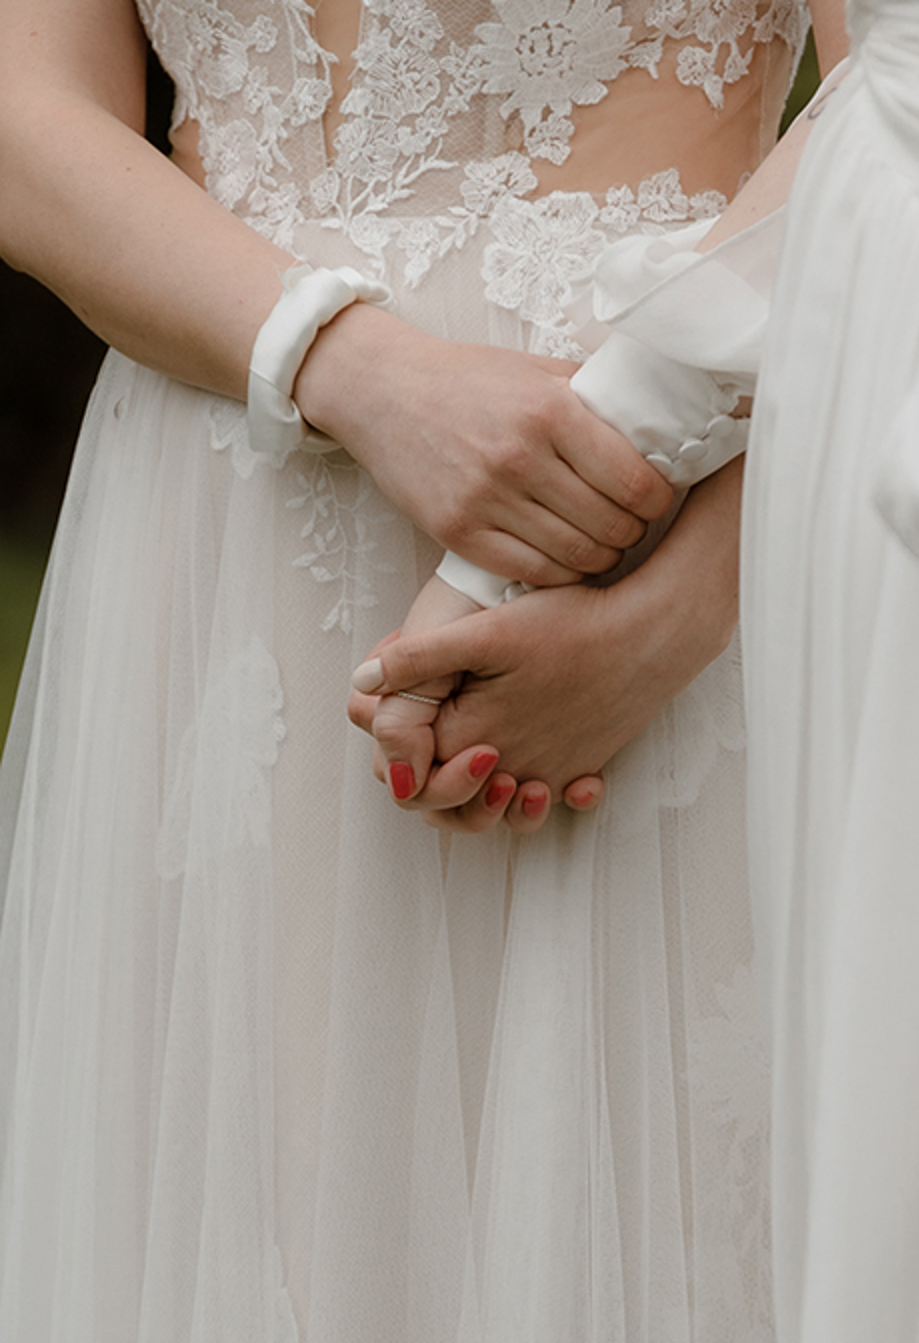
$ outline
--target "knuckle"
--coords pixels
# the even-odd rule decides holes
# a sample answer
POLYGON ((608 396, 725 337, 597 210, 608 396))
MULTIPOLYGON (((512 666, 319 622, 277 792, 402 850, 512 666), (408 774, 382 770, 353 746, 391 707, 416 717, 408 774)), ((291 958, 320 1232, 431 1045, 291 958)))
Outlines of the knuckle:
POLYGON ((382 709, 375 715, 373 726, 373 735, 380 748, 385 752, 394 747, 403 745, 408 735, 406 725, 395 716, 382 709))
POLYGON ((617 495, 620 503, 628 512, 646 520, 660 516, 665 511, 669 502, 666 491, 661 490, 662 479, 652 467, 639 458, 620 467, 617 495))
POLYGON ((609 560, 608 551, 586 535, 581 534, 573 536, 567 540, 562 553, 562 561, 566 566, 579 572, 586 572, 600 564, 604 564, 609 560))
POLYGON ((527 479, 532 467, 532 457, 525 436, 517 437, 507 437, 497 445, 494 457, 495 473, 501 481, 518 482, 527 479))
POLYGON ((605 533, 604 540, 615 549, 626 549, 635 545, 643 538, 647 530, 647 522, 631 513, 623 511, 617 511, 616 515, 611 519, 605 533))
POLYGON ((468 508, 464 508, 458 501, 454 501, 444 508, 439 521, 437 539, 443 543, 448 549, 456 550, 462 547, 469 534, 469 515, 472 505, 471 501, 468 508))
MULTIPOLYGON (((558 583, 558 567, 545 555, 535 552, 530 552, 520 558, 515 567, 514 578, 518 581, 533 587, 551 586, 558 583)), ((487 645, 483 650, 487 657, 493 651, 487 645)))
POLYGON ((548 382, 539 386, 527 399, 524 424, 527 429, 542 434, 551 433, 559 418, 559 384, 548 382))

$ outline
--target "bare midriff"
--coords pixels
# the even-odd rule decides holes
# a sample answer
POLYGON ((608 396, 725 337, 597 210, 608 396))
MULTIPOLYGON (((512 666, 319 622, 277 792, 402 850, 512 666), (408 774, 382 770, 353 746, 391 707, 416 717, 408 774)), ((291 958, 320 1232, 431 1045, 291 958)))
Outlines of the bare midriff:
MULTIPOLYGON (((724 108, 714 110, 701 89, 680 85, 675 72, 678 47, 668 51, 660 62, 657 79, 641 68, 623 71, 609 87, 609 94, 597 105, 574 108, 570 118, 574 125, 570 156, 559 166, 543 160, 530 160, 538 181, 537 196, 556 191, 585 191, 601 196, 610 186, 635 186, 656 172, 677 167, 686 193, 716 190, 731 198, 746 175, 755 170, 774 142, 791 68, 791 53, 782 41, 755 45, 747 75, 724 89, 724 108)), ((320 3, 313 21, 314 33, 323 48, 340 56, 331 69, 333 97, 323 123, 328 156, 333 158, 336 133, 342 121, 341 104, 348 91, 354 66, 352 54, 359 40, 360 6, 357 0, 320 3)), ((198 125, 189 119, 172 132, 174 162, 203 186, 204 173, 198 149, 198 125)), ((523 148, 522 126, 517 116, 508 119, 501 151, 523 148)))

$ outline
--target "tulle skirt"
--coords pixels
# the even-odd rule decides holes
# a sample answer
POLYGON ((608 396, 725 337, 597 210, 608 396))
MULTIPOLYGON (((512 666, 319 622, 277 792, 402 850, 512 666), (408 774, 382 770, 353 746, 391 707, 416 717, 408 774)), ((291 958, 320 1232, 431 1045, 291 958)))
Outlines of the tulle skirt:
MULTIPOLYGON (((606 803, 592 818, 558 812, 540 835, 445 838, 394 808, 370 771, 370 743, 345 721, 350 669, 398 622, 438 556, 345 455, 291 458, 280 471, 251 456, 241 408, 109 355, 87 414, 26 666, 3 772, 5 910, 0 941, 0 1336, 16 1343, 766 1343, 772 1338, 765 1183, 767 1080, 753 981, 744 835, 744 731, 736 644, 609 766, 606 803)), ((398 294, 399 311, 438 334, 528 348, 530 326, 483 296, 481 242, 444 260, 437 284, 398 294)))
POLYGON ((919 1123, 919 979, 919 678, 919 559, 885 523, 875 501, 895 453, 919 454, 919 421, 913 389, 919 387, 919 7, 889 5, 862 39, 853 72, 815 130, 794 195, 747 468, 744 590, 751 776, 751 851, 756 931, 773 1040, 777 1336, 787 1343, 913 1343, 919 1331, 919 1123))

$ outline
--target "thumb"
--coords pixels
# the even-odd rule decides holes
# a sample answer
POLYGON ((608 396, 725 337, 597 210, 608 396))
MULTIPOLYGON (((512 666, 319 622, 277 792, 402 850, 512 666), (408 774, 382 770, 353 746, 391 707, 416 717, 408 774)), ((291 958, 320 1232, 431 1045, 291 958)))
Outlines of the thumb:
POLYGON ((481 673, 485 668, 487 632, 490 612, 481 612, 419 635, 402 638, 379 651, 378 655, 362 663, 352 674, 352 683, 355 689, 364 694, 387 694, 467 671, 481 673))

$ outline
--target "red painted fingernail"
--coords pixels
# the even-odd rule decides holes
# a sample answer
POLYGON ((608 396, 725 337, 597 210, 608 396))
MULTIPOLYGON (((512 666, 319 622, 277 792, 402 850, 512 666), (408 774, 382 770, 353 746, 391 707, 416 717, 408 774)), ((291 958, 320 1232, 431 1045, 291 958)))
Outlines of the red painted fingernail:
POLYGON ((493 810, 504 806, 511 798, 515 790, 514 784, 494 782, 488 788, 485 795, 485 805, 493 810))
POLYGON ((472 777, 476 779, 481 779, 491 771, 497 763, 499 757, 497 753, 493 752, 479 752, 473 758, 469 767, 469 771, 472 777))
POLYGON ((408 763, 398 762, 390 765, 389 769, 391 788, 396 799, 404 800, 410 797, 415 791, 415 779, 412 767, 408 763))
POLYGON ((522 808, 525 815, 530 818, 535 818, 544 810, 547 799, 545 795, 530 795, 525 797, 522 803, 522 808))
POLYGON ((592 804, 594 800, 594 794, 590 792, 582 793, 569 795, 569 801, 577 807, 586 807, 592 804))

